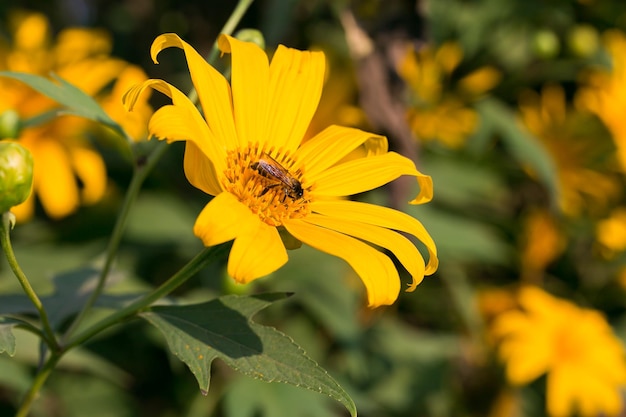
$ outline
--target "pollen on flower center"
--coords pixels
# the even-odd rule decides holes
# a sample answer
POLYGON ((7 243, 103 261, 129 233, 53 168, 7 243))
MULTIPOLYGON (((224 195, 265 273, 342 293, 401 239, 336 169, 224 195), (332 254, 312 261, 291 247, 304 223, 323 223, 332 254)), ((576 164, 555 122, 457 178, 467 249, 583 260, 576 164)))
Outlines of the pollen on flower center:
POLYGON ((224 188, 236 197, 263 221, 272 226, 280 226, 285 219, 303 217, 310 213, 307 196, 309 189, 303 186, 303 174, 301 169, 293 170, 294 160, 284 153, 275 151, 273 148, 265 149, 255 145, 248 148, 229 151, 227 158, 227 166, 222 181, 224 188))

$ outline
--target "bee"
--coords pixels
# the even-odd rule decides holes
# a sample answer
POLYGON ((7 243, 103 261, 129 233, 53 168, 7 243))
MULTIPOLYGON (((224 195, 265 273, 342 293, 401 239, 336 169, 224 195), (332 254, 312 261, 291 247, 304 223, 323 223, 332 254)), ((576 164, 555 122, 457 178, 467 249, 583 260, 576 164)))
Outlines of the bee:
POLYGON ((303 197, 304 191, 300 181, 293 177, 292 174, 277 161, 266 153, 263 153, 258 161, 254 162, 250 167, 255 170, 264 177, 276 182, 267 186, 260 195, 263 195, 273 188, 281 186, 286 198, 289 197, 294 200, 297 200, 303 197))

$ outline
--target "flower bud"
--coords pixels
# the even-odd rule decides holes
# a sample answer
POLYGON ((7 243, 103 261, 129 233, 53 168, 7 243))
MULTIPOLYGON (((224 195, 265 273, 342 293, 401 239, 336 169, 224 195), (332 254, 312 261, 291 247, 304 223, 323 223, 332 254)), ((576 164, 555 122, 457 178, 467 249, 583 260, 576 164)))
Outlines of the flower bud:
POLYGON ((17 142, 7 141, 0 141, 0 213, 4 213, 12 207, 25 201, 30 194, 33 181, 33 159, 31 153, 17 142))
POLYGON ((19 137, 20 123, 20 119, 19 115, 15 110, 9 109, 0 114, 0 139, 13 139, 19 137))
POLYGON ((532 40, 532 50, 537 57, 544 59, 548 59, 556 57, 560 50, 560 41, 556 34, 552 31, 547 29, 542 29, 535 33, 532 40))
POLYGON ((251 42, 255 44, 261 48, 261 49, 265 49, 265 40, 262 33, 258 30, 254 29, 242 29, 235 33, 235 38, 245 42, 251 42))

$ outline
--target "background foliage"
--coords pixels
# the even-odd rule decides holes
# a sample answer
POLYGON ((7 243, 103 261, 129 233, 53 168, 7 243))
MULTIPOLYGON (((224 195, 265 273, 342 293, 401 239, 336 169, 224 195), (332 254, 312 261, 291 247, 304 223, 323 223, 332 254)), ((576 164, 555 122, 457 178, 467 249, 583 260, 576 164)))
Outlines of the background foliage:
MULTIPOLYGON (((408 207, 411 184, 401 181, 358 198, 394 206, 419 218, 432 234, 440 253, 440 270, 411 293, 402 293, 396 305, 372 311, 365 308, 361 284, 343 262, 304 247, 290 252, 290 262, 274 274, 245 287, 235 286, 218 264, 206 269, 173 295, 184 301, 202 301, 222 293, 293 292, 293 296, 262 310, 254 320, 275 327, 292 337, 350 393, 362 416, 541 416, 545 411, 545 381, 541 379, 520 389, 508 386, 487 331, 491 319, 512 303, 510 291, 523 284, 537 284, 564 298, 604 313, 618 336, 625 336, 626 244, 611 243, 626 235, 626 226, 605 224, 625 202, 624 171, 617 159, 617 133, 579 94, 589 83, 589 71, 610 66, 611 59, 602 39, 609 29, 626 30, 626 4, 617 0, 472 0, 391 1, 261 0, 255 2, 240 26, 261 29, 270 50, 280 43, 296 48, 322 48, 329 58, 329 77, 315 127, 336 123, 364 127, 387 135, 393 148, 415 159, 422 171, 434 177, 435 199, 428 206, 408 207), (413 87, 415 73, 401 71, 407 49, 433 52, 452 41, 462 52, 455 65, 444 65, 428 81, 436 93, 427 100, 413 87), (561 86, 566 116, 533 119, 533 113, 550 114, 544 86, 561 86), (469 92, 463 81, 485 66, 497 72, 489 88, 469 92), (442 133, 462 124, 466 117, 474 121, 450 143, 442 133), (373 52, 367 56, 360 55, 359 33, 367 36, 373 52), (429 138, 419 129, 427 123, 439 126, 429 138), (598 177, 613 184, 606 192, 598 187, 598 177)), ((66 358, 43 391, 33 416, 230 416, 329 416, 346 414, 341 405, 324 396, 281 384, 266 384, 235 373, 216 360, 208 394, 203 396, 189 370, 168 352, 165 339, 148 323, 136 320, 114 328, 66 358)), ((55 32, 70 26, 100 27, 112 34, 114 55, 141 66, 150 77, 186 80, 184 60, 172 53, 153 66, 148 53, 151 42, 159 33, 176 32, 205 56, 234 6, 235 1, 118 1, 58 0, 22 2, 24 9, 46 13, 55 32)), ((205 195, 188 184, 182 171, 182 146, 174 143, 148 179, 133 210, 116 269, 133 272, 110 287, 110 295, 137 292, 162 282, 202 248, 191 232, 195 218, 205 203, 205 195)), ((51 220, 37 207, 37 217, 13 230, 17 256, 38 291, 44 294, 72 282, 63 274, 96 259, 103 251, 130 176, 129 163, 108 137, 94 137, 94 143, 105 157, 110 181, 105 199, 65 219, 51 220)), ((32 378, 39 345, 29 334, 16 330, 16 357, 0 354, 0 415, 11 415, 32 378)), ((16 294, 20 288, 4 263, 0 271, 0 294, 16 294)), ((0 30, 8 39, 11 4, 0 3, 0 30)))

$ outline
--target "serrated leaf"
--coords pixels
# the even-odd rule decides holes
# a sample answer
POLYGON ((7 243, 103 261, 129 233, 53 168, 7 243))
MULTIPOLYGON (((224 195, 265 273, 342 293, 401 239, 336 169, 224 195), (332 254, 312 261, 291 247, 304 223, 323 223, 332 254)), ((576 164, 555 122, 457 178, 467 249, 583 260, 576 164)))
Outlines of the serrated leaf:
POLYGON ((252 316, 275 301, 284 298, 285 294, 272 293, 254 296, 224 296, 208 302, 191 305, 154 307, 139 315, 161 330, 166 339, 170 350, 186 364, 195 376, 203 393, 209 391, 211 364, 214 359, 219 358, 232 368, 246 375, 268 382, 281 382, 324 394, 340 402, 348 409, 352 416, 356 416, 356 408, 354 402, 337 382, 323 369, 306 355, 302 348, 295 344, 291 338, 273 328, 257 324, 251 321, 252 316))
POLYGON ((94 99, 72 84, 53 74, 52 75, 54 82, 46 78, 37 75, 31 74, 7 71, 0 71, 0 76, 14 79, 22 82, 66 107, 61 113, 80 116, 106 125, 125 138, 127 137, 125 131, 113 120, 108 115, 94 99))

